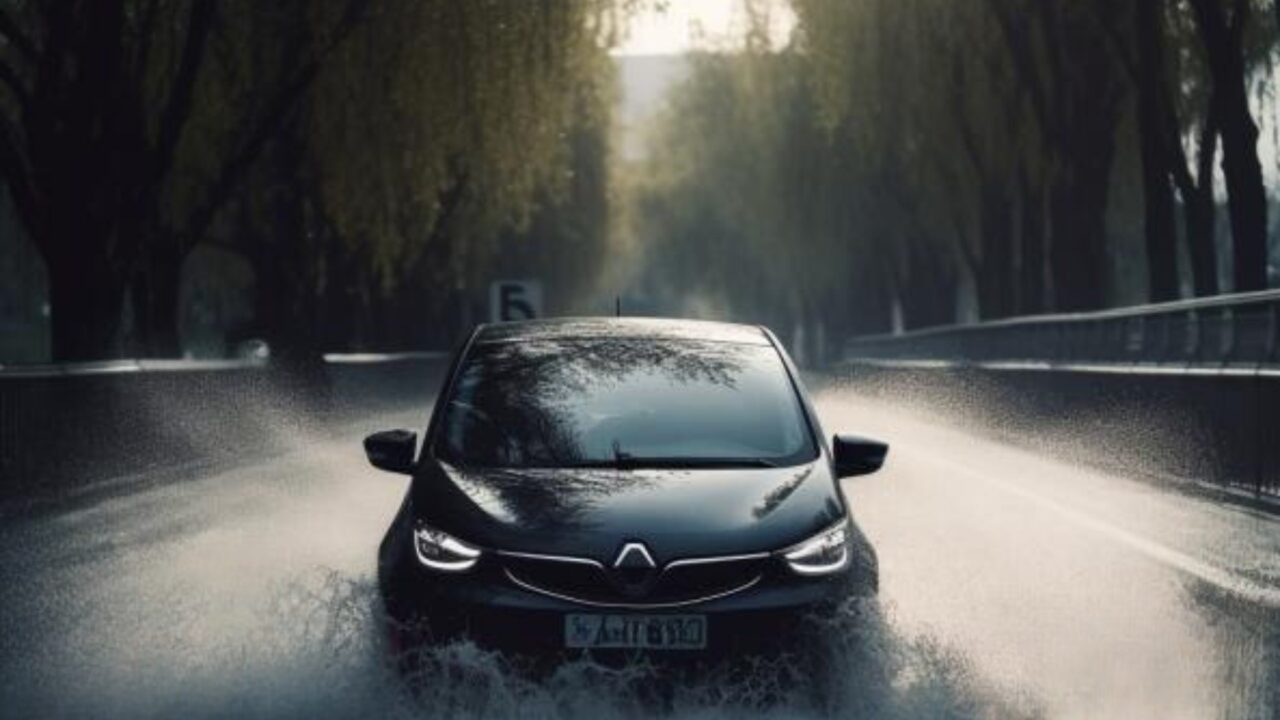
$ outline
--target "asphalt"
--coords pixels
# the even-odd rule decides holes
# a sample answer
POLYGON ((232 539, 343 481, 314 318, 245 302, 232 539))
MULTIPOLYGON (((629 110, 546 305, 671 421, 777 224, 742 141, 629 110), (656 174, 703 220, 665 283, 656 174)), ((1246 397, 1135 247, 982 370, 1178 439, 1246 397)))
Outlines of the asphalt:
MULTIPOLYGON (((538 680, 510 671, 499 657, 466 645, 447 648, 431 659, 420 684, 409 689, 387 660, 373 584, 374 550, 405 488, 406 479, 372 470, 365 463, 358 440, 367 430, 425 425, 423 411, 371 417, 322 435, 294 437, 286 452, 224 465, 197 465, 149 473, 126 482, 103 477, 101 490, 0 523, 0 717, 644 717, 656 713, 678 717, 811 716, 820 711, 741 678, 710 678, 654 705, 633 690, 650 668, 616 671, 580 664, 538 680)), ((854 515, 881 554, 882 588, 879 607, 851 619, 859 659, 830 669, 843 690, 825 711, 843 717, 1267 718, 1280 716, 1280 518, 1273 514, 1162 489, 1148 481, 1088 469, 949 425, 924 409, 909 410, 828 389, 816 400, 827 431, 854 431, 886 439, 893 447, 884 472, 846 483, 854 515)))

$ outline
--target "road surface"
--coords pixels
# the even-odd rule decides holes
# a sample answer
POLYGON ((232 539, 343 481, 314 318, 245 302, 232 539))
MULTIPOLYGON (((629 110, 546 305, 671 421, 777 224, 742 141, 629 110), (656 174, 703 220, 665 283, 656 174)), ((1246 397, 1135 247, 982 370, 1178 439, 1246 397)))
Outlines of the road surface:
MULTIPOLYGON (((855 515, 881 554, 882 592, 878 613, 860 607, 841 631, 856 635, 856 659, 832 668, 841 683, 836 715, 900 717, 1266 718, 1280 715, 1280 517, 1159 489, 1149 483, 1091 471, 953 428, 926 410, 908 410, 830 389, 817 398, 826 429, 865 432, 893 443, 886 471, 847 483, 855 515)), ((610 671, 579 663, 537 683, 508 671, 499 658, 466 645, 449 648, 428 667, 430 681, 411 693, 389 667, 379 628, 373 579, 375 547, 403 492, 407 480, 368 468, 357 441, 366 430, 424 425, 423 412, 370 418, 325 435, 296 437, 291 451, 220 467, 191 466, 142 476, 0 523, 0 716, 175 717, 645 717, 655 709, 633 690, 649 669, 610 671)), ((664 711, 673 717, 809 716, 811 707, 784 697, 753 708, 754 680, 720 680, 682 689, 664 711)))

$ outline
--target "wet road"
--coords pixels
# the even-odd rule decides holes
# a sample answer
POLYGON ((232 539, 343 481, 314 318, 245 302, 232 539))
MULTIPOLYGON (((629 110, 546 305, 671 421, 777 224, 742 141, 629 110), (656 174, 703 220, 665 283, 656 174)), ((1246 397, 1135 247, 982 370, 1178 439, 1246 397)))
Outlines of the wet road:
MULTIPOLYGON (((1280 517, 1157 489, 1148 483, 1090 471, 952 428, 927 412, 902 410, 836 390, 817 397, 827 431, 862 431, 889 440, 894 448, 885 472, 846 484, 855 515, 881 554, 881 619, 859 621, 860 647, 870 657, 841 670, 847 693, 836 709, 839 716, 1203 718, 1280 717, 1280 517)), ((411 695, 388 668, 378 626, 373 577, 375 548, 407 481, 366 467, 357 439, 368 429, 422 426, 425 412, 352 423, 334 436, 297 437, 293 451, 228 467, 197 467, 161 472, 23 518, 7 516, 0 528, 0 716, 475 717, 643 717, 653 709, 627 693, 633 676, 579 664, 537 684, 505 670, 498 658, 465 645, 447 649, 432 666, 429 687, 411 695)), ((704 717, 811 715, 803 704, 777 703, 750 710, 750 692, 730 684, 712 691, 689 690, 669 704, 667 715, 704 717)))

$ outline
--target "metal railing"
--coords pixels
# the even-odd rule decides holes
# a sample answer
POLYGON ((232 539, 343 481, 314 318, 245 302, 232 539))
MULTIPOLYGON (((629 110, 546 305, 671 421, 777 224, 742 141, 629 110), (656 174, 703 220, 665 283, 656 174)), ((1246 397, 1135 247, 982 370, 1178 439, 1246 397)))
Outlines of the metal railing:
POLYGON ((1085 313, 1032 316, 850 339, 844 346, 844 359, 898 359, 964 362, 1023 362, 1047 364, 1122 364, 1154 367, 1280 369, 1280 289, 1085 313))
POLYGON ((844 364, 855 372, 906 371, 913 380, 936 379, 939 388, 979 392, 964 399, 993 409, 998 422, 1017 417, 1035 427, 1075 417, 1091 419, 1073 427, 1074 436, 1091 444, 1101 464, 1112 463, 1154 476, 1186 479, 1245 491, 1255 498, 1280 498, 1280 289, 1087 313, 1036 316, 851 339, 844 347, 844 364), (1140 430, 1141 441, 1132 441, 1125 422, 1140 430), (981 395, 994 386, 1000 391, 981 395))
POLYGON ((243 359, 123 359, 54 364, 16 365, 0 365, 0 380, 12 378, 64 377, 137 373, 172 373, 254 369, 267 367, 267 359, 247 358, 243 359))

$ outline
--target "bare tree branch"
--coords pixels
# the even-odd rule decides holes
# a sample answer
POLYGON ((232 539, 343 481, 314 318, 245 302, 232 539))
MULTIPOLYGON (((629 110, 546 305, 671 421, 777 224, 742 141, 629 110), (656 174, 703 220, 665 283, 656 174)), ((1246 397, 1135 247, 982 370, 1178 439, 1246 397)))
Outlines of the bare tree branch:
POLYGON ((1028 92, 1034 114, 1047 137, 1053 138, 1057 136, 1057 127, 1044 86, 1035 75, 1036 58, 1022 30, 1015 21, 1003 0, 988 0, 988 5, 996 19, 1002 35, 1012 56, 1012 65, 1017 76, 1028 92))
POLYGON ((297 109, 301 99, 316 77, 328 56, 345 40, 365 16, 370 0, 348 0, 344 13, 326 42, 281 88, 266 110, 258 115, 245 141, 236 152, 232 153, 222 168, 203 201, 192 215, 183 234, 187 237, 200 237, 229 198, 242 177, 254 163, 270 140, 277 135, 297 109))
POLYGON ((38 52, 34 44, 20 28, 6 10, 0 8, 0 35, 4 36, 12 46, 30 61, 37 60, 38 52))
POLYGON ((172 164, 175 151, 190 114, 195 85, 205 56, 205 50, 213 22, 215 7, 213 0, 194 0, 188 19, 186 37, 177 73, 172 84, 169 97, 160 120, 158 138, 153 154, 151 182, 158 182, 166 175, 172 164))

